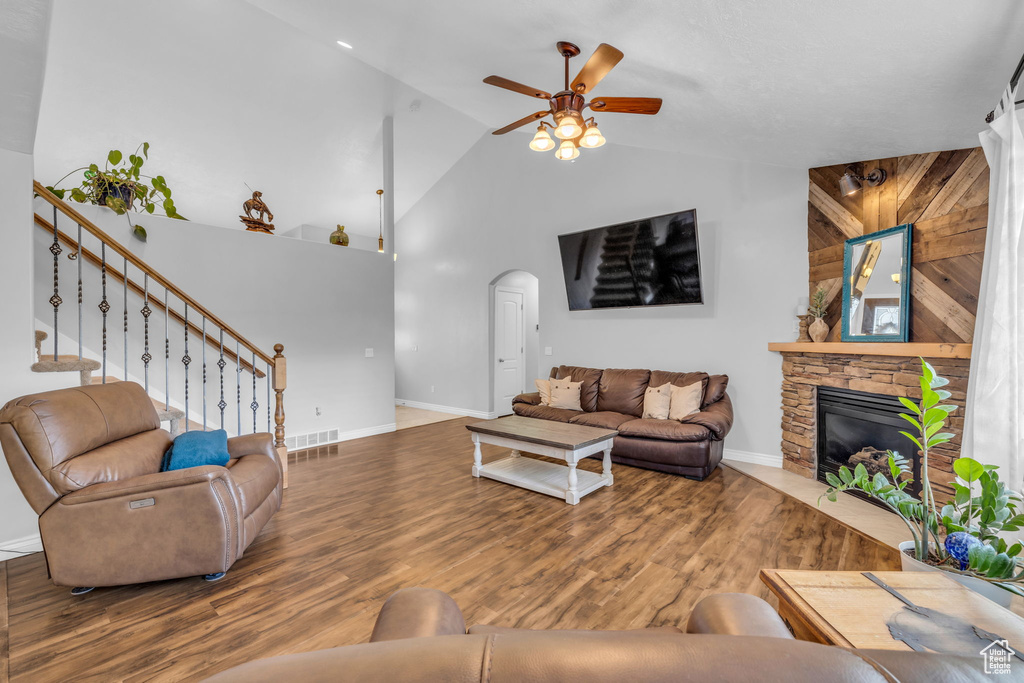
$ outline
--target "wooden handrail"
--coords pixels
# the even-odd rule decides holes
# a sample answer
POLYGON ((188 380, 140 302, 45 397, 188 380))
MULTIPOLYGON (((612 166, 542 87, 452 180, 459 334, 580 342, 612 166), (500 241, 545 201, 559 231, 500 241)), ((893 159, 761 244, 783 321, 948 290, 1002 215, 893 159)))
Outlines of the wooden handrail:
POLYGON ((176 296, 186 304, 200 313, 235 339, 248 350, 264 361, 272 365, 275 359, 242 336, 226 323, 179 288, 90 221, 68 204, 55 195, 39 182, 33 180, 34 192, 62 213, 105 244, 111 249, 176 296))
MULTIPOLYGON (((84 257, 88 261, 99 267, 103 263, 102 259, 89 250, 79 245, 74 239, 58 229, 58 238, 68 246, 78 251, 80 258, 84 257)), ((224 355, 237 364, 251 373, 254 372, 258 378, 263 378, 267 374, 258 368, 254 368, 251 362, 239 357, 233 350, 225 346, 224 355)), ((35 213, 35 223, 43 230, 52 236, 54 228, 51 223, 35 213)), ((145 289, 132 280, 128 279, 128 288, 140 297, 145 297, 145 289)), ((105 268, 111 276, 120 282, 124 282, 124 274, 109 264, 105 268)), ((182 325, 186 324, 184 316, 174 309, 168 307, 167 311, 169 316, 182 325)), ((163 302, 151 296, 148 300, 153 307, 160 310, 166 309, 163 302)), ((198 337, 203 335, 202 328, 191 322, 187 322, 188 328, 198 337)), ((215 337, 206 336, 208 346, 220 351, 220 343, 215 337)))

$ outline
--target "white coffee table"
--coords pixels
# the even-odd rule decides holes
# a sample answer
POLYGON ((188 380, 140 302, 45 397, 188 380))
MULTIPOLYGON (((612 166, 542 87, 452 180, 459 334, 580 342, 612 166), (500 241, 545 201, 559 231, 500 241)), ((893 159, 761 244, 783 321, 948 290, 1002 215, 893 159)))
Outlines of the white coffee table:
POLYGON ((475 477, 485 477, 544 494, 564 499, 568 504, 577 505, 582 497, 602 487, 612 485, 611 449, 618 431, 519 416, 512 416, 467 425, 474 445, 474 463, 471 474, 475 477), (511 448, 510 456, 483 465, 481 457, 481 443, 511 448), (602 474, 576 470, 579 459, 604 451, 602 474), (522 451, 564 460, 567 466, 521 456, 522 451))

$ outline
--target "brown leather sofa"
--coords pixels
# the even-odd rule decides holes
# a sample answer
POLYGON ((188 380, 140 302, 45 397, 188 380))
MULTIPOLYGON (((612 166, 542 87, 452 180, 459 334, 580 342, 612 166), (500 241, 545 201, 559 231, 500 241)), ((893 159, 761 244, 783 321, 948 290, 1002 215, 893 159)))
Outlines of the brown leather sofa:
POLYGON ((56 585, 83 587, 122 585, 189 576, 215 575, 228 571, 280 506, 282 495, 281 467, 270 434, 252 434, 228 439, 231 460, 226 467, 205 466, 160 473, 163 455, 173 440, 161 427, 157 412, 143 388, 136 383, 120 382, 102 385, 76 387, 26 396, 7 403, 0 412, 0 445, 22 493, 36 512, 50 575, 56 585))
POLYGON ((597 369, 563 365, 551 369, 551 378, 581 382, 581 412, 541 405, 539 393, 525 393, 513 398, 513 411, 518 415, 618 430, 619 434, 614 440, 612 458, 613 462, 680 475, 701 481, 721 463, 724 439, 733 424, 733 411, 731 401, 726 391, 728 376, 696 372, 684 373, 631 369, 597 369), (644 395, 648 386, 658 387, 668 383, 678 386, 687 386, 700 381, 704 387, 701 410, 683 421, 642 419, 644 395))
POLYGON ((476 625, 468 630, 458 606, 443 592, 415 587, 393 594, 380 611, 369 643, 254 661, 220 673, 207 680, 222 683, 299 681, 303 683, 401 681, 559 682, 618 683, 625 681, 679 681, 820 683, 977 682, 989 680, 983 672, 981 658, 892 650, 851 650, 795 640, 768 603, 747 594, 719 594, 703 599, 691 613, 684 636, 679 628, 669 627, 631 631, 535 631, 476 625))

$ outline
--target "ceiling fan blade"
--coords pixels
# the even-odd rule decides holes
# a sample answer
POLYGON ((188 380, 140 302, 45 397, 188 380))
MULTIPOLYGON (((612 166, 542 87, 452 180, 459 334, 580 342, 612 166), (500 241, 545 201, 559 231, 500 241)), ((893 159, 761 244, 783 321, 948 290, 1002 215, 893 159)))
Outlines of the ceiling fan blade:
POLYGON ((545 110, 546 111, 540 111, 525 117, 515 122, 493 132, 493 135, 501 135, 540 119, 549 114, 549 111, 545 110))
POLYGON ((623 57, 623 53, 611 45, 601 43, 570 85, 572 91, 579 93, 588 93, 602 80, 623 57))
POLYGON ((657 98, 614 97, 599 97, 592 100, 589 105, 592 111, 599 112, 609 112, 639 114, 653 115, 658 113, 662 104, 662 99, 657 98))
POLYGON ((551 95, 548 92, 530 87, 501 77, 492 75, 484 79, 482 82, 498 87, 521 93, 530 96, 542 99, 550 99, 551 95))

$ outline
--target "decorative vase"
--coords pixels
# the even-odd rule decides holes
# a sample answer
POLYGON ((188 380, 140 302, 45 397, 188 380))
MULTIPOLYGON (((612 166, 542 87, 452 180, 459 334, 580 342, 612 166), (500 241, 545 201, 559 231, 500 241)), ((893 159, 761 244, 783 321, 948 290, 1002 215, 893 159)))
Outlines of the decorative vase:
POLYGON ((944 571, 937 567, 918 561, 913 554, 915 549, 914 540, 901 542, 898 547, 900 552, 901 565, 902 571, 935 571, 942 572, 947 576, 969 589, 1004 607, 1010 607, 1012 599, 1012 593, 988 582, 969 576, 944 571))
POLYGON ((808 329, 810 337, 816 343, 824 342, 829 332, 829 328, 822 318, 818 317, 810 324, 808 329))
POLYGON ((332 244, 342 246, 349 246, 350 237, 345 231, 344 226, 338 225, 336 230, 332 232, 329 238, 329 242, 332 244))

